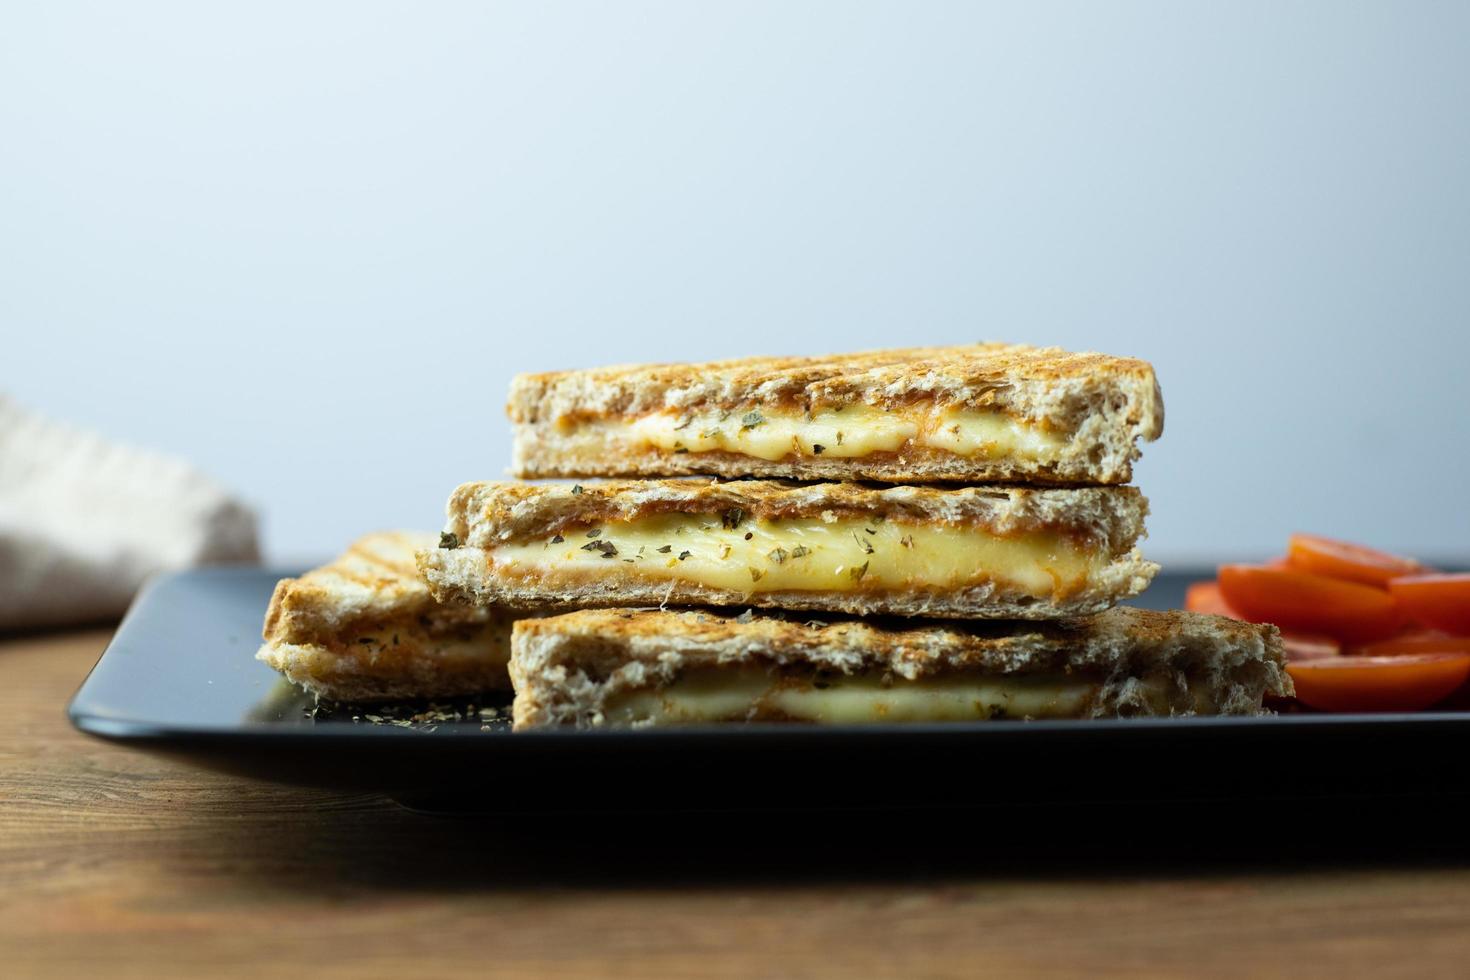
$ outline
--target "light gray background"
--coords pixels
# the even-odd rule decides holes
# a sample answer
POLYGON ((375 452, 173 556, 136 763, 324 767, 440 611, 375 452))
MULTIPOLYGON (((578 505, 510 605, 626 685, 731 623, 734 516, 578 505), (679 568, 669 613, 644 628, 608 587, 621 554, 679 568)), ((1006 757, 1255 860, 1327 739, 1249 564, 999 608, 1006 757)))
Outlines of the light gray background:
POLYGON ((503 397, 511 373, 628 360, 698 358, 1010 339, 1137 355, 1157 364, 1168 405, 1168 429, 1136 473, 1154 506, 1150 552, 1168 562, 1270 554, 1294 528, 1345 535, 1434 557, 1470 552, 1470 410, 1470 3, 562 4, 35 2, 0 11, 0 387, 26 404, 103 433, 188 456, 264 509, 267 546, 276 558, 319 557, 374 526, 438 526, 446 493, 457 481, 500 476, 509 456, 503 397))

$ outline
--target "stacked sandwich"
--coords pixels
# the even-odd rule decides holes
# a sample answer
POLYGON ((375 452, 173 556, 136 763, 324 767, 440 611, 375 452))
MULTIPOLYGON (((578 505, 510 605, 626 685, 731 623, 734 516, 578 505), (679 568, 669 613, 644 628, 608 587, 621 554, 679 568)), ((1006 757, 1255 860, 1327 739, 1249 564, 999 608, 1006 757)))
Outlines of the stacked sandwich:
POLYGON ((1152 368, 1142 361, 1003 344, 815 358, 755 359, 686 366, 626 367, 517 377, 511 391, 516 476, 587 483, 471 483, 454 490, 438 544, 417 549, 417 577, 409 569, 406 538, 361 545, 340 562, 278 588, 261 657, 322 693, 438 696, 501 684, 505 625, 513 619, 508 666, 517 728, 749 721, 864 722, 1250 712, 1289 687, 1275 630, 1215 617, 1114 607, 1145 589, 1157 568, 1138 553, 1148 502, 1128 481, 1140 442, 1160 435, 1164 412, 1152 368))

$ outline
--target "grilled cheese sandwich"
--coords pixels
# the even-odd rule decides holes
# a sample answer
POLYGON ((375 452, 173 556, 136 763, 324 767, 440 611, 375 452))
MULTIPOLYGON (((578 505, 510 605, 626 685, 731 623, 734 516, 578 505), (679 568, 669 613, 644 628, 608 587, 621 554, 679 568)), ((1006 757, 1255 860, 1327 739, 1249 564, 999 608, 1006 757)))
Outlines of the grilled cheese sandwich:
POLYGON ((277 584, 268 608, 257 658, 319 697, 339 701, 362 702, 456 696, 510 688, 507 670, 511 617, 491 610, 438 604, 415 570, 414 553, 437 542, 429 533, 385 532, 364 536, 333 562, 277 584))
POLYGON ((627 481, 572 487, 493 483, 463 485, 451 498, 445 546, 420 552, 420 566, 434 594, 444 600, 525 608, 689 604, 831 610, 858 614, 941 615, 962 618, 1051 618, 1099 611, 1145 587, 1156 568, 1136 554, 1147 503, 1133 488, 1027 489, 874 488, 848 484, 791 485, 771 482, 627 481))
POLYGON ((757 358, 704 364, 635 366, 517 376, 512 383, 508 410, 515 429, 514 472, 520 477, 665 476, 700 474, 818 479, 1118 484, 1128 482, 1139 442, 1162 434, 1163 404, 1151 366, 1139 360, 1016 345, 984 344, 960 347, 907 349, 817 358, 757 358))
POLYGON ((1193 613, 1161 613, 1120 607, 1095 616, 1058 623, 930 623, 800 622, 777 615, 647 610, 591 610, 520 623, 515 628, 510 672, 517 691, 513 719, 518 730, 546 727, 636 727, 750 721, 840 724, 1260 713, 1264 696, 1291 693, 1279 635, 1275 628, 1193 613))

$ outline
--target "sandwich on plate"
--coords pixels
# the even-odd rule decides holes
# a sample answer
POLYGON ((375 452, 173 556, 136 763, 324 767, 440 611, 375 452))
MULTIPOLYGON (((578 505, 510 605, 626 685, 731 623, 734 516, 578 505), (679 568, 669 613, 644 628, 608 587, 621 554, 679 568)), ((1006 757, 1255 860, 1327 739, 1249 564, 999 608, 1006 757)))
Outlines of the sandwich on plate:
POLYGON ((876 487, 854 483, 716 482, 688 479, 567 485, 471 482, 453 492, 442 542, 419 553, 420 568, 439 601, 536 610, 664 605, 743 606, 879 615, 990 619, 1052 619, 1098 612, 1145 589, 1157 568, 1137 552, 1148 503, 1134 487, 1033 488, 1015 487, 876 487))
POLYGON ((1118 607, 1096 616, 1055 623, 1005 623, 813 621, 747 612, 737 616, 706 611, 589 610, 515 623, 510 671, 517 693, 513 711, 516 730, 550 727, 649 726, 750 721, 844 724, 1260 713, 1264 695, 1281 696, 1292 693, 1278 630, 1211 615, 1118 607))
POLYGON ((1140 440, 1154 440, 1163 432, 1164 410, 1153 368, 1142 360, 1018 345, 982 344, 967 346, 905 349, 820 357, 753 358, 700 364, 627 366, 523 375, 513 380, 507 409, 514 427, 514 474, 522 478, 709 474, 718 476, 904 482, 1115 484, 1128 483, 1140 440))
POLYGON ((463 605, 447 606, 437 603, 415 569, 414 552, 434 545, 438 537, 426 533, 384 532, 364 536, 332 563, 278 583, 268 606, 258 658, 322 699, 359 702, 445 697, 509 689, 508 665, 511 619, 504 614, 463 605))

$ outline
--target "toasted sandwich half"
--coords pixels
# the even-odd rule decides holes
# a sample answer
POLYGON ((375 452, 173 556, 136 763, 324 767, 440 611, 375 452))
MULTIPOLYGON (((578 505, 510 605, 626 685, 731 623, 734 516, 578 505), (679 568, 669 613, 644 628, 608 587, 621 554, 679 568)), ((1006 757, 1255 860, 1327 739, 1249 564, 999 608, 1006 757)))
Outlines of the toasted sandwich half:
POLYGON ((565 485, 471 482, 452 493, 442 544, 419 553, 420 568, 438 599, 533 610, 664 605, 751 606, 875 615, 1047 619, 1097 612, 1143 590, 1158 567, 1141 558, 1134 544, 1143 534, 1147 500, 1133 487, 1046 489, 1003 487, 947 489, 828 483, 804 485, 769 481, 664 480, 565 485))
POLYGON ((1129 481, 1139 442, 1160 436, 1165 413, 1152 366, 1142 360, 1006 344, 981 345, 906 349, 820 357, 742 359, 701 364, 627 366, 517 376, 511 386, 508 409, 515 431, 513 472, 522 478, 708 475, 897 482, 1121 484, 1129 481))
POLYGON ((459 605, 444 606, 435 601, 415 569, 414 551, 433 546, 437 537, 426 533, 386 532, 364 536, 332 563, 278 583, 268 607, 258 658, 323 699, 359 702, 459 696, 510 687, 507 671, 511 620, 501 613, 459 605))
POLYGON ((515 624, 510 671, 516 690, 514 728, 648 726, 752 721, 845 724, 1261 713, 1263 696, 1292 693, 1277 629, 1210 615, 1117 608, 1095 616, 1057 623, 927 623, 803 622, 772 615, 650 610, 589 610, 515 624))

